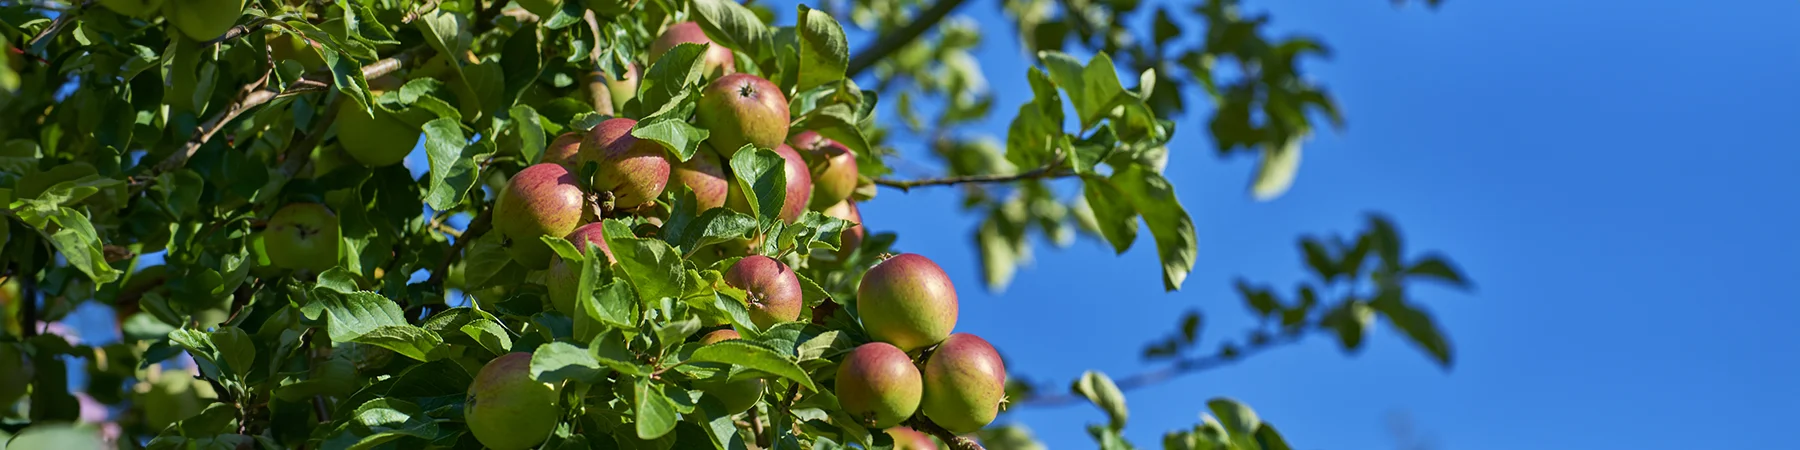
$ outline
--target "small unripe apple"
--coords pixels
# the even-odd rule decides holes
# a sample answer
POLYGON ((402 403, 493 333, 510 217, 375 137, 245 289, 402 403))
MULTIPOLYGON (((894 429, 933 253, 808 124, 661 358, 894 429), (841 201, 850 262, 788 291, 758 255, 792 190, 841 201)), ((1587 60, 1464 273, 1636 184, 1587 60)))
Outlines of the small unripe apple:
MULTIPOLYGON (((730 382, 697 382, 698 386, 703 392, 716 398, 723 404, 729 414, 735 414, 745 411, 754 406, 757 401, 761 399, 761 395, 766 386, 762 379, 749 379, 730 382)), ((700 343, 706 345, 728 340, 741 339, 740 334, 733 329, 721 329, 707 334, 701 338, 700 343)))
POLYGON ((739 73, 729 75, 713 80, 702 92, 695 111, 698 124, 707 129, 710 134, 706 141, 728 159, 746 144, 753 144, 758 148, 773 148, 785 142, 790 124, 789 103, 778 86, 768 80, 754 75, 739 73))
POLYGON ((727 285, 746 291, 746 301, 749 307, 749 316, 759 329, 767 329, 779 323, 797 320, 804 304, 801 287, 797 276, 788 266, 777 260, 764 255, 752 255, 739 260, 724 272, 723 279, 727 285))
POLYGON ((638 121, 627 118, 615 118, 606 120, 587 132, 577 157, 580 165, 590 161, 597 162, 599 167, 592 184, 594 192, 612 192, 615 209, 628 210, 638 208, 656 200, 665 190, 670 177, 671 166, 668 154, 661 145, 653 141, 640 139, 629 134, 638 121))
POLYGON ((559 407, 556 388, 550 384, 532 379, 530 372, 532 353, 514 352, 495 358, 483 367, 470 385, 465 402, 464 417, 469 429, 479 442, 493 450, 522 450, 534 447, 546 440, 555 429, 562 411, 559 407))
POLYGON ((145 425, 150 429, 161 430, 176 422, 198 414, 219 396, 208 381, 195 378, 193 374, 180 369, 162 370, 160 366, 152 366, 145 378, 133 387, 133 403, 141 409, 145 425))
MULTIPOLYGON (((802 157, 786 144, 781 144, 772 149, 785 160, 784 172, 786 180, 786 193, 779 218, 788 223, 793 223, 805 213, 812 190, 812 180, 802 157)), ((747 214, 754 214, 738 183, 732 182, 729 187, 727 206, 737 211, 747 214)))
POLYGON ((164 1, 162 0, 100 0, 101 4, 117 13, 122 15, 143 18, 147 18, 152 17, 158 13, 164 1))
POLYGON ((835 141, 825 138, 816 132, 809 130, 798 133, 790 140, 790 144, 803 156, 809 168, 813 184, 813 191, 810 203, 813 209, 824 209, 848 199, 858 184, 858 172, 855 154, 845 146, 835 141))
POLYGON ((576 162, 585 134, 577 132, 567 132, 560 135, 549 144, 542 155, 540 162, 573 166, 576 162))
MULTIPOLYGON (((576 316, 578 312, 575 301, 576 291, 578 287, 580 274, 579 269, 581 263, 565 261, 558 255, 552 254, 545 282, 553 307, 558 311, 571 316, 576 316)), ((590 243, 600 249, 607 265, 613 263, 615 259, 604 239, 604 226, 602 222, 593 222, 577 228, 565 238, 585 255, 590 243)))
POLYGON ((342 238, 337 217, 327 206, 316 203, 296 203, 284 206, 271 217, 264 233, 264 248, 274 266, 320 273, 337 265, 342 238))
POLYGON ((276 60, 293 60, 299 62, 306 71, 316 71, 326 69, 326 64, 321 52, 322 44, 313 41, 309 38, 290 33, 269 33, 267 39, 271 55, 276 60))
POLYGON ((980 430, 995 419, 1005 394, 1006 370, 1000 356, 988 342, 977 336, 965 333, 957 333, 950 336, 928 357, 922 372, 924 391, 920 410, 934 422, 952 432, 960 434, 980 430))
POLYGON ((734 55, 730 49, 711 40, 696 22, 682 22, 671 25, 651 43, 648 53, 649 61, 653 64, 667 52, 682 43, 710 44, 704 56, 703 73, 706 77, 714 78, 735 72, 734 55))
POLYGON ((183 34, 196 41, 210 41, 223 35, 233 27, 244 11, 244 0, 172 0, 164 2, 165 16, 171 24, 183 34))
POLYGON ((677 163, 673 168, 672 181, 680 183, 694 192, 697 202, 696 212, 702 212, 725 205, 733 182, 725 172, 723 162, 716 152, 703 145, 689 161, 677 163))
POLYGON ((843 410, 865 427, 875 429, 893 427, 914 414, 921 400, 922 383, 920 373, 904 351, 886 343, 870 342, 859 346, 848 354, 840 365, 836 377, 835 393, 843 410))
POLYGON ((641 71, 636 63, 628 65, 627 71, 622 79, 617 79, 607 74, 604 82, 608 89, 615 111, 623 111, 626 104, 631 100, 636 98, 641 76, 641 71))
POLYGON ((931 436, 903 425, 886 429, 886 433, 894 440, 893 450, 937 450, 938 446, 931 436))
POLYGON ((551 250, 541 241, 540 236, 568 236, 584 218, 585 198, 574 173, 562 165, 541 163, 525 168, 511 178, 496 200, 492 213, 493 227, 510 240, 507 250, 514 260, 529 269, 544 269, 548 267, 551 250))
POLYGON ((892 257, 874 266, 866 272, 858 288, 857 307, 865 329, 873 339, 889 343, 909 352, 941 342, 951 334, 957 320, 958 304, 955 289, 946 273, 934 262, 920 255, 908 253, 892 257))
MULTIPOLYGON (((364 165, 371 167, 381 167, 401 162, 417 147, 422 136, 421 131, 381 108, 375 107, 372 114, 364 109, 359 101, 346 99, 340 101, 336 124, 338 131, 338 140, 348 154, 364 165)), ((379 94, 371 92, 372 97, 379 94)))
POLYGON ((838 259, 843 260, 859 248, 866 235, 866 230, 862 223, 862 218, 855 202, 847 199, 826 209, 822 212, 827 216, 848 221, 854 225, 840 233, 840 247, 837 253, 838 259))
POLYGON ((11 406, 25 395, 31 382, 35 376, 35 366, 20 343, 0 342, 0 367, 5 367, 5 370, 0 370, 0 410, 9 410, 11 406))
POLYGON ((518 5, 543 20, 547 20, 555 14, 560 8, 560 1, 556 0, 517 0, 518 5))

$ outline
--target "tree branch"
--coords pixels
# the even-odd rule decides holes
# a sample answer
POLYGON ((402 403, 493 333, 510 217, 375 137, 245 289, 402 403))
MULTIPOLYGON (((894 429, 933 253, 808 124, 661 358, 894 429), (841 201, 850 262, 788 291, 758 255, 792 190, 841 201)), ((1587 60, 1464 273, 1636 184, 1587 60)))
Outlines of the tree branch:
POLYGON ((441 284, 446 281, 449 269, 455 262, 461 258, 464 249, 472 242, 490 230, 492 221, 491 208, 484 210, 470 222, 463 232, 461 236, 457 237, 440 264, 428 279, 427 284, 441 284))
POLYGON ((947 177, 912 180, 874 179, 875 184, 907 191, 915 187, 940 186, 963 184, 1004 183, 1032 179, 1053 179, 1075 175, 1059 168, 1063 160, 1060 156, 1048 164, 1025 172, 1003 175, 996 174, 947 177))
MULTIPOLYGON (((1259 344, 1245 346, 1233 352, 1220 352, 1192 358, 1181 359, 1166 367, 1154 371, 1141 373, 1114 381, 1120 391, 1128 391, 1168 381, 1180 376, 1233 364, 1249 356, 1283 345, 1298 342, 1306 335, 1302 333, 1280 333, 1259 344)), ((1085 398, 1073 393, 1063 393, 1055 395, 1032 396, 1013 403, 1013 407, 1057 407, 1086 402, 1085 398)))
POLYGON ((964 3, 965 0, 937 0, 937 2, 925 10, 903 28, 888 35, 879 36, 874 44, 853 55, 846 71, 846 77, 852 78, 869 68, 875 63, 887 57, 905 45, 914 41, 926 31, 938 24, 951 12, 964 3))
POLYGON ((943 442, 952 450, 986 450, 983 446, 972 439, 957 435, 932 422, 922 414, 916 414, 905 424, 913 429, 933 435, 943 442))

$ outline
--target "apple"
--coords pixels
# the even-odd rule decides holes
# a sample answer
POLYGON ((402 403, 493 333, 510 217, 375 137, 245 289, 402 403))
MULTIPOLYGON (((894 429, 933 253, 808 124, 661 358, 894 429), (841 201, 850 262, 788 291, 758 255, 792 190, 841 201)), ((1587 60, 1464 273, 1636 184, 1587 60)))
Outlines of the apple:
POLYGON ((764 255, 751 255, 739 260, 724 272, 723 279, 727 285, 746 291, 746 300, 748 304, 750 317, 757 327, 765 330, 779 323, 797 320, 804 305, 800 283, 795 273, 788 266, 777 260, 764 255))
POLYGON ((566 132, 559 136, 548 145, 541 157, 540 162, 567 165, 573 165, 576 161, 584 135, 578 132, 566 132))
POLYGON ((35 366, 20 343, 0 342, 0 367, 6 367, 6 370, 0 370, 0 410, 7 410, 26 394, 29 386, 35 376, 35 366))
POLYGON ((739 73, 715 79, 703 89, 695 111, 698 124, 711 132, 706 141, 728 159, 747 143, 759 148, 774 148, 786 140, 790 124, 789 103, 778 86, 768 80, 754 75, 739 73))
POLYGON ((710 44, 704 56, 703 71, 706 77, 713 78, 735 72, 734 55, 730 49, 711 40, 697 23, 689 21, 671 25, 651 43, 648 53, 649 61, 653 64, 667 52, 682 43, 710 44))
MULTIPOLYGON (((761 397, 766 386, 762 379, 748 379, 730 382, 701 380, 697 382, 697 386, 705 393, 714 397, 722 403, 729 414, 736 414, 745 411, 754 406, 761 397)), ((704 345, 708 345, 722 341, 740 339, 740 334, 733 329, 721 329, 704 335, 699 342, 704 345)))
POLYGON ((936 264, 924 256, 908 253, 895 256, 879 263, 867 271, 858 287, 857 307, 865 329, 872 339, 889 343, 909 352, 936 344, 949 336, 956 322, 958 311, 956 292, 947 274, 936 264))
POLYGON ((584 195, 574 173, 562 165, 540 163, 523 169, 512 177, 496 199, 492 212, 493 227, 510 240, 507 250, 514 260, 529 269, 540 270, 548 267, 551 250, 541 241, 540 236, 566 236, 574 230, 583 217, 586 204, 584 195))
POLYGON ((531 377, 530 369, 532 353, 514 352, 492 359, 480 370, 469 387, 465 401, 464 418, 471 433, 484 445, 493 450, 522 450, 534 447, 546 440, 556 427, 562 412, 558 405, 557 390, 551 384, 538 381, 531 377))
POLYGON ((266 36, 271 55, 275 60, 293 60, 299 62, 306 71, 318 71, 326 69, 326 63, 321 52, 322 45, 306 37, 290 33, 271 33, 266 36))
POLYGON ((1006 372, 1003 361, 993 347, 985 340, 972 334, 958 333, 948 336, 927 359, 922 372, 924 391, 920 410, 934 422, 952 432, 960 434, 975 432, 993 421, 997 415, 1005 394, 1006 372))
MULTIPOLYGON (((785 159, 784 173, 786 178, 786 195, 779 218, 791 224, 805 213, 812 187, 811 177, 801 156, 786 144, 781 144, 772 149, 785 159)), ((727 205, 734 210, 747 214, 755 215, 737 182, 729 183, 727 205)))
POLYGON ((835 141, 825 138, 816 132, 809 130, 800 132, 790 139, 790 143, 804 158, 809 168, 814 187, 810 203, 814 209, 823 209, 848 199, 858 185, 858 172, 855 154, 845 146, 835 141))
POLYGON ((147 18, 152 17, 159 12, 164 2, 163 0, 101 0, 100 3, 107 8, 121 15, 143 18, 147 18))
POLYGON ((921 400, 922 383, 920 373, 903 350, 884 342, 871 342, 859 346, 848 354, 839 366, 836 377, 835 393, 843 410, 865 427, 875 429, 893 427, 914 414, 921 400))
POLYGON ((337 217, 327 206, 316 203, 295 203, 284 206, 271 217, 264 233, 264 246, 271 262, 278 267, 320 273, 337 265, 342 238, 337 217))
MULTIPOLYGON (((580 262, 566 262, 558 255, 552 254, 545 282, 552 305, 558 311, 571 316, 576 316, 579 312, 575 301, 580 275, 580 262)), ((604 225, 600 222, 593 222, 579 227, 564 238, 575 246, 585 255, 589 242, 600 249, 607 264, 615 262, 615 258, 604 240, 604 225)))
POLYGON ((670 177, 671 166, 667 151, 659 144, 653 141, 640 139, 629 134, 638 121, 628 118, 613 118, 602 122, 586 134, 577 157, 578 166, 590 161, 598 163, 599 169, 595 174, 592 186, 595 192, 611 192, 615 209, 632 210, 654 202, 665 190, 670 177))
POLYGON ((623 111, 627 103, 636 97, 642 71, 635 62, 628 66, 626 74, 622 78, 616 79, 607 74, 604 82, 611 96, 612 103, 615 111, 623 111))
MULTIPOLYGON (((338 140, 348 154, 365 166, 378 167, 399 163, 417 147, 422 136, 420 130, 401 120, 393 114, 379 107, 375 107, 372 114, 364 110, 360 102, 352 99, 340 100, 336 121, 338 140)), ((371 99, 381 94, 371 91, 371 99)))
POLYGON ((866 230, 863 225, 859 210, 855 202, 847 199, 825 209, 822 213, 827 216, 851 222, 855 225, 840 233, 840 247, 837 254, 839 261, 847 259, 853 252, 859 248, 866 235, 866 230))
POLYGON ((161 430, 178 421, 199 414, 206 405, 213 403, 218 396, 209 382, 196 378, 195 374, 179 369, 165 370, 159 365, 153 365, 146 374, 145 378, 133 387, 134 394, 133 403, 142 409, 144 422, 149 429, 161 430))
POLYGON ((164 15, 173 26, 183 34, 196 41, 210 41, 220 37, 232 28, 244 10, 244 0, 173 0, 164 2, 164 15))
POLYGON ((672 180, 687 187, 695 193, 697 204, 696 212, 702 212, 725 205, 734 181, 725 172, 723 162, 716 152, 703 145, 689 161, 676 163, 672 170, 672 180))
POLYGON ((516 3, 521 7, 542 19, 547 20, 560 10, 561 2, 557 0, 517 0, 516 3))
POLYGON ((893 450, 937 450, 938 446, 931 436, 903 425, 886 429, 886 433, 894 440, 893 450))

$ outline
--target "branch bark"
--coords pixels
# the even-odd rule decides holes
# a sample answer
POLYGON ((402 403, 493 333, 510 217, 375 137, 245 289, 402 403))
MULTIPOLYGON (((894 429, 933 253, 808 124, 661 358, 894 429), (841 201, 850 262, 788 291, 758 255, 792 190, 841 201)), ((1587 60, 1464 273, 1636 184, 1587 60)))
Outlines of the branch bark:
POLYGON ((891 34, 878 37, 876 42, 869 47, 853 55, 846 71, 846 77, 853 78, 896 51, 919 38, 922 34, 938 24, 951 12, 963 4, 965 0, 937 0, 937 2, 922 12, 907 25, 891 34))
MULTIPOLYGON (((1181 359, 1170 365, 1157 370, 1138 374, 1115 380, 1117 387, 1123 392, 1165 382, 1180 376, 1230 365, 1250 356, 1281 345, 1295 343, 1304 337, 1305 333, 1283 334, 1272 336, 1269 340, 1257 345, 1245 346, 1230 355, 1222 352, 1191 358, 1181 359)), ((1085 398, 1073 393, 1063 393, 1054 395, 1028 397, 1012 404, 1014 408, 1021 407, 1055 407, 1066 406, 1086 402, 1085 398)))
POLYGON ((918 187, 967 184, 1003 183, 1033 179, 1053 179, 1071 176, 1075 174, 1060 168, 1063 159, 1059 157, 1048 164, 1025 172, 1005 175, 976 175, 932 178, 912 180, 878 179, 872 181, 877 185, 895 188, 905 191, 918 187))
POLYGON ((933 435, 953 450, 985 450, 985 448, 973 439, 957 435, 931 421, 922 414, 917 414, 905 424, 914 429, 933 435))

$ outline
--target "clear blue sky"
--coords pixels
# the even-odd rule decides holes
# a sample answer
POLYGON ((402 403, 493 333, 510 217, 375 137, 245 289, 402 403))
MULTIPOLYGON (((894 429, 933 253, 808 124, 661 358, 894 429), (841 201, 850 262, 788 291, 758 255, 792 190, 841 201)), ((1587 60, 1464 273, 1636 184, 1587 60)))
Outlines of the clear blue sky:
MULTIPOLYGON (((1278 426, 1299 449, 1397 449, 1388 418, 1401 413, 1439 449, 1601 449, 1783 448, 1794 445, 1783 430, 1800 417, 1792 409, 1800 400, 1800 340, 1790 330, 1800 308, 1790 280, 1800 279, 1800 201, 1800 148, 1793 135, 1800 123, 1800 2, 1448 0, 1435 14, 1415 5, 1398 10, 1385 1, 1248 1, 1247 9, 1272 11, 1276 29, 1319 35, 1337 51, 1334 60, 1309 64, 1310 74, 1334 88, 1349 118, 1349 129, 1313 140, 1294 188, 1275 203, 1253 203, 1245 192, 1253 161, 1215 159, 1199 115, 1181 119, 1168 170, 1199 229, 1200 262, 1181 293, 1163 294, 1148 237, 1122 258, 1092 240, 1058 251, 1044 245, 1002 296, 983 292, 971 239, 975 217, 959 214, 953 190, 884 191, 862 211, 872 229, 900 232, 902 249, 928 255, 948 269, 962 294, 960 330, 984 335, 1010 359, 1010 370, 1061 385, 1088 368, 1122 375, 1154 368, 1138 358, 1142 344, 1172 331, 1179 312, 1203 307, 1214 338, 1248 325, 1229 282, 1238 275, 1286 286, 1304 276, 1293 240, 1302 233, 1357 231, 1363 211, 1385 211, 1397 219, 1412 249, 1440 249, 1455 258, 1480 286, 1473 296, 1435 288, 1417 292, 1448 330, 1459 357, 1453 371, 1439 371, 1389 327, 1379 328, 1361 356, 1347 357, 1324 338, 1127 395, 1133 413, 1126 434, 1141 447, 1157 448, 1163 432, 1193 425, 1210 396, 1236 396, 1278 426)), ((975 1, 959 12, 979 19, 987 36, 979 56, 1000 99, 993 111, 1010 113, 1024 100, 1025 59, 996 1, 975 1)), ((1011 413, 1053 448, 1092 448, 1082 425, 1106 420, 1096 408, 1078 406, 1011 413)), ((1003 137, 1009 113, 984 131, 1003 137)))
MULTIPOLYGON (((1672 449, 1783 448, 1800 399, 1800 341, 1789 330, 1800 311, 1790 280, 1800 279, 1800 201, 1800 146, 1793 135, 1800 125, 1800 2, 1579 1, 1449 1, 1435 14, 1417 6, 1397 10, 1384 0, 1312 2, 1251 0, 1248 9, 1273 11, 1276 29, 1319 35, 1337 51, 1334 60, 1309 63, 1309 73, 1333 88, 1349 118, 1349 129, 1312 141, 1294 189, 1274 203, 1253 203, 1244 192, 1254 161, 1215 159, 1199 115, 1181 119, 1168 170, 1199 229, 1199 263, 1182 292, 1164 294, 1148 237, 1123 257, 1090 240, 1060 251, 1044 246, 1001 296, 982 290, 971 238, 975 217, 960 215, 953 190, 885 191, 861 210, 871 228, 901 234, 900 248, 932 257, 950 273, 962 294, 960 331, 978 333, 1003 350, 1013 372, 1060 385, 1090 368, 1120 376, 1156 368, 1138 359, 1142 345, 1171 331, 1180 312, 1205 309, 1212 338, 1249 325, 1229 282, 1239 275, 1285 287, 1305 275, 1293 243, 1301 233, 1355 232, 1365 211, 1384 211, 1397 219, 1412 249, 1435 249, 1453 256, 1480 286, 1474 295, 1429 288, 1417 292, 1447 329, 1459 357, 1453 371, 1440 371, 1385 325, 1359 356, 1347 357, 1323 337, 1127 395, 1132 414, 1126 435, 1144 448, 1158 448, 1163 432, 1192 426, 1211 396, 1232 396, 1251 405, 1301 449, 1398 449, 1389 418, 1404 414, 1416 433, 1440 449, 1672 449)), ((979 20, 987 35, 979 56, 998 95, 997 113, 1013 111, 1028 96, 1022 89, 1026 60, 995 1, 975 1, 959 12, 979 20)), ((1083 406, 1014 410, 1005 419, 1025 423, 1052 448, 1091 448, 1083 425, 1106 420, 1097 409, 1083 406)), ((979 131, 1003 137, 1006 115, 979 131)))

